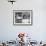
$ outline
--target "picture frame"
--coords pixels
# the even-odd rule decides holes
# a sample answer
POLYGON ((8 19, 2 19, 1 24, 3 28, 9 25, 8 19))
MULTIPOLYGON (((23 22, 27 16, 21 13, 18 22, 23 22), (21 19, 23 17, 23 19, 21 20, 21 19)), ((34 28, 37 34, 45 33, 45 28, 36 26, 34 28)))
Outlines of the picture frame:
POLYGON ((32 22, 33 18, 32 19, 33 15, 33 14, 32 10, 13 10, 13 25, 32 25, 33 21, 32 22))

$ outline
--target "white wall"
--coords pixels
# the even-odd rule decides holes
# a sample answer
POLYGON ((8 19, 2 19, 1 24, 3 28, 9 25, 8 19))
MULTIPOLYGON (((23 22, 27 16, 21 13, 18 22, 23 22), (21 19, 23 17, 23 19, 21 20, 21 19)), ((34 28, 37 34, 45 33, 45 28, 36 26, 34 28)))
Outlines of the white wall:
POLYGON ((44 40, 42 41, 46 40, 46 0, 17 0, 14 4, 13 6, 11 3, 7 2, 7 0, 0 0, 0 40, 12 40, 10 39, 14 40, 17 36, 18 33, 21 32, 25 32, 31 34, 31 36, 30 37, 34 40, 38 40, 36 41, 44 40), (14 26, 13 23, 13 10, 33 10, 33 25, 31 26, 14 26))

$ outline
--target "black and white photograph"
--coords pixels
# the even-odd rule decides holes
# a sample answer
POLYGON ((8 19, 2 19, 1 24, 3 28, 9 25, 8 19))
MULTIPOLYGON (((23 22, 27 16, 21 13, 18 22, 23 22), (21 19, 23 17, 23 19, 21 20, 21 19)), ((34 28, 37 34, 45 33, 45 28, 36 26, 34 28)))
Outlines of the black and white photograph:
POLYGON ((16 24, 31 24, 31 20, 32 14, 32 10, 14 10, 13 13, 13 23, 16 24))

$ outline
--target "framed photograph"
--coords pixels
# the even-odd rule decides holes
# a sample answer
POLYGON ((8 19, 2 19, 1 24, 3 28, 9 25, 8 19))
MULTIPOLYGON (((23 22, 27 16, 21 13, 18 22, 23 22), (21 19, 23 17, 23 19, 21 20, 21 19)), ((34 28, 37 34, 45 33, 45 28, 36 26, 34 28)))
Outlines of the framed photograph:
POLYGON ((32 25, 32 10, 13 10, 13 24, 16 25, 32 25))

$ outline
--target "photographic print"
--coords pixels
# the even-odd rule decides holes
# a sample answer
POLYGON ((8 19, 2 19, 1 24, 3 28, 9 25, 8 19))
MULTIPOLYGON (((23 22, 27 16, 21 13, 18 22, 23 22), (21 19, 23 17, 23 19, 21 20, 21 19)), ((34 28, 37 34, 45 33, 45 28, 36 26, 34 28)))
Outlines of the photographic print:
POLYGON ((13 24, 23 24, 21 25, 26 24, 29 25, 27 24, 32 24, 32 10, 13 10, 13 24))

